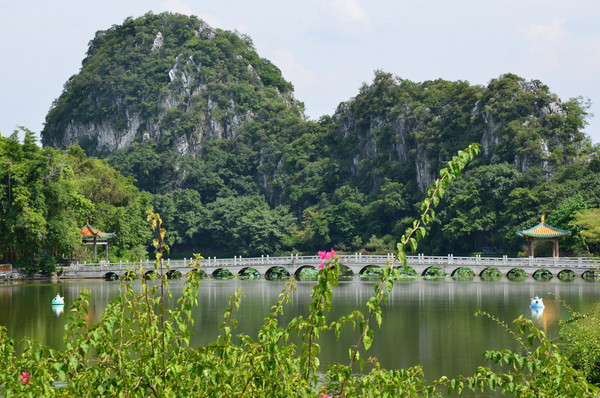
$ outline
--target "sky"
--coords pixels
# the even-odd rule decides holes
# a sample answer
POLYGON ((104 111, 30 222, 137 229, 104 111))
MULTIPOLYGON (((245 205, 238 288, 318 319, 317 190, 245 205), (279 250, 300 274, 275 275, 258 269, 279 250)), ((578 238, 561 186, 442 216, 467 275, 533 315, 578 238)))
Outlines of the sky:
POLYGON ((564 101, 574 97, 581 97, 590 103, 590 116, 585 131, 595 144, 600 141, 600 1, 590 0, 452 0, 123 0, 92 1, 88 0, 0 0, 0 134, 8 136, 21 125, 39 134, 48 111, 70 77, 79 71, 89 43, 97 31, 121 24, 128 17, 139 17, 150 11, 157 13, 167 11, 197 16, 215 28, 236 31, 251 37, 260 57, 268 59, 281 69, 285 78, 294 85, 296 98, 304 103, 306 114, 311 121, 334 113, 338 105, 356 95, 363 84, 372 82, 376 69, 416 82, 443 79, 483 85, 505 73, 514 73, 528 80, 539 79, 564 101))

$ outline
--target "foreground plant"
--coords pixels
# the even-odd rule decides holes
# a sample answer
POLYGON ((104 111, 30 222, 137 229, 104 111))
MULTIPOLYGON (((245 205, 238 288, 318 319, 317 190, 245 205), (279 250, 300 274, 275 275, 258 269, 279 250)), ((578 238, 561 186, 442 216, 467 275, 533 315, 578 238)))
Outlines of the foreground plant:
POLYGON ((420 366, 404 369, 382 369, 376 358, 365 357, 374 337, 372 320, 381 328, 383 307, 393 286, 393 277, 400 277, 401 269, 406 269, 406 246, 414 250, 425 235, 424 226, 435 217, 434 210, 450 180, 458 176, 466 164, 479 151, 476 145, 458 154, 448 165, 422 205, 422 215, 406 232, 398 246, 398 254, 382 272, 373 297, 367 303, 367 314, 357 311, 335 320, 327 318, 340 277, 339 255, 334 250, 318 253, 323 260, 313 289, 308 315, 295 317, 286 324, 280 325, 281 314, 295 289, 293 281, 287 283, 256 336, 240 333, 234 334, 237 324, 234 314, 243 298, 243 292, 238 291, 230 299, 221 328, 221 334, 213 343, 198 347, 191 346, 189 326, 193 324, 192 310, 196 304, 200 274, 197 257, 192 264, 193 270, 187 274, 184 289, 173 310, 164 306, 171 297, 162 256, 165 232, 158 215, 150 213, 149 220, 157 234, 155 272, 160 278, 159 283, 147 283, 144 268, 136 268, 140 283, 123 281, 119 298, 109 303, 98 323, 88 324, 90 292, 84 290, 75 302, 65 332, 65 350, 54 350, 28 339, 22 341, 23 354, 15 355, 15 342, 6 336, 5 327, 0 330, 0 378, 5 396, 159 397, 204 396, 229 397, 356 397, 435 396, 441 391, 461 393, 465 388, 498 390, 520 396, 582 396, 598 393, 545 336, 526 320, 516 320, 522 333, 527 333, 532 348, 518 354, 508 351, 489 351, 485 357, 500 364, 512 366, 513 372, 495 373, 485 367, 478 368, 472 376, 427 382, 420 366), (346 324, 359 329, 359 339, 350 347, 348 364, 334 364, 325 369, 321 368, 319 338, 324 333, 333 333, 339 337, 346 324))

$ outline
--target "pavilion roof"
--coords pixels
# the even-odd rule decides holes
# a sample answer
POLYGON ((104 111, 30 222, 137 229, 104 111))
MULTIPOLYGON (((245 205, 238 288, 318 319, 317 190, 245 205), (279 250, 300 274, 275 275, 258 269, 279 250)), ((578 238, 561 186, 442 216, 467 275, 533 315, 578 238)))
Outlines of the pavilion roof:
POLYGON ((555 238, 560 237, 567 236, 571 234, 571 230, 563 230, 549 225, 544 222, 544 218, 543 216, 541 222, 534 227, 516 232, 516 234, 523 237, 542 238, 555 238))
POLYGON ((95 228, 88 223, 90 222, 86 222, 86 223, 79 231, 82 236, 82 240, 94 240, 94 239, 102 241, 102 240, 106 240, 115 236, 115 233, 109 233, 103 232, 95 228))

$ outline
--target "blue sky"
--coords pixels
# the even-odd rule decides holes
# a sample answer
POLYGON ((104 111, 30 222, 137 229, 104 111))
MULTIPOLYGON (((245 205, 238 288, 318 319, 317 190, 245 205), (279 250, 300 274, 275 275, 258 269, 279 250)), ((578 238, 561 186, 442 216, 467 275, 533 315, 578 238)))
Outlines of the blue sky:
POLYGON ((130 16, 137 17, 149 11, 156 13, 167 11, 197 15, 215 28, 234 30, 251 36, 260 56, 270 60, 281 69, 286 79, 294 84, 297 99, 305 103, 307 116, 314 121, 324 114, 332 115, 338 104, 356 95, 361 85, 372 81, 375 70, 383 70, 413 81, 442 79, 467 81, 473 84, 484 84, 504 73, 514 73, 524 78, 541 80, 563 100, 580 96, 591 101, 590 112, 599 116, 589 118, 586 131, 594 143, 600 143, 600 41, 600 2, 585 0, 555 1, 521 0, 410 0, 210 0, 106 0, 99 2, 84 0, 26 0, 16 1, 0 0, 0 132, 7 137, 19 124, 39 133, 53 100, 59 96, 67 79, 79 71, 88 43, 97 31, 106 29, 130 16))

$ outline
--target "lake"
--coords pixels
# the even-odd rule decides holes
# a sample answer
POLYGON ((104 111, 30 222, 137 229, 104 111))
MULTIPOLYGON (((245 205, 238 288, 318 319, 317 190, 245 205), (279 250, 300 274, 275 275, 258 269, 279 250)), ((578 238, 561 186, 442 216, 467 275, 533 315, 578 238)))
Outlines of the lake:
MULTIPOLYGON (((376 356, 384 367, 404 368, 418 364, 422 364, 428 381, 443 375, 452 376, 472 374, 478 365, 491 365, 483 360, 483 354, 486 349, 515 349, 519 346, 508 333, 495 322, 486 317, 474 316, 476 311, 485 311, 508 323, 521 315, 529 318, 552 339, 558 337, 559 321, 569 318, 570 313, 559 301, 564 301, 575 311, 588 311, 600 299, 600 291, 597 284, 583 281, 563 282, 554 279, 549 282, 538 282, 531 279, 524 282, 512 282, 505 279, 498 282, 485 282, 477 279, 470 282, 420 280, 395 283, 388 305, 383 312, 383 322, 380 330, 374 323, 375 341, 365 356, 376 356), (541 315, 534 315, 528 307, 532 296, 543 297, 546 307, 541 315)), ((62 336, 71 304, 83 288, 91 290, 90 321, 97 321, 109 301, 119 295, 119 283, 100 280, 72 280, 58 283, 38 282, 0 285, 0 325, 5 326, 10 336, 19 339, 27 335, 55 348, 63 348, 62 336), (65 297, 64 313, 55 314, 51 307, 51 301, 57 292, 65 297)), ((236 289, 243 289, 245 294, 240 309, 235 315, 239 322, 238 330, 255 336, 264 318, 285 286, 283 282, 260 280, 225 280, 208 279, 200 281, 198 308, 194 309, 193 345, 205 344, 215 339, 229 298, 236 289)), ((354 278, 341 283, 335 294, 331 316, 337 318, 358 308, 365 313, 365 303, 372 294, 375 283, 354 278)), ((348 327, 337 342, 333 335, 323 335, 320 341, 322 350, 321 361, 325 365, 333 361, 348 363, 348 348, 357 341, 358 332, 348 327)), ((305 314, 314 282, 296 282, 297 289, 291 302, 284 307, 284 318, 288 320, 299 314, 305 314)), ((183 280, 173 280, 170 285, 174 300, 168 305, 173 306, 183 287, 183 280)), ((139 287, 140 281, 133 283, 139 287)))

